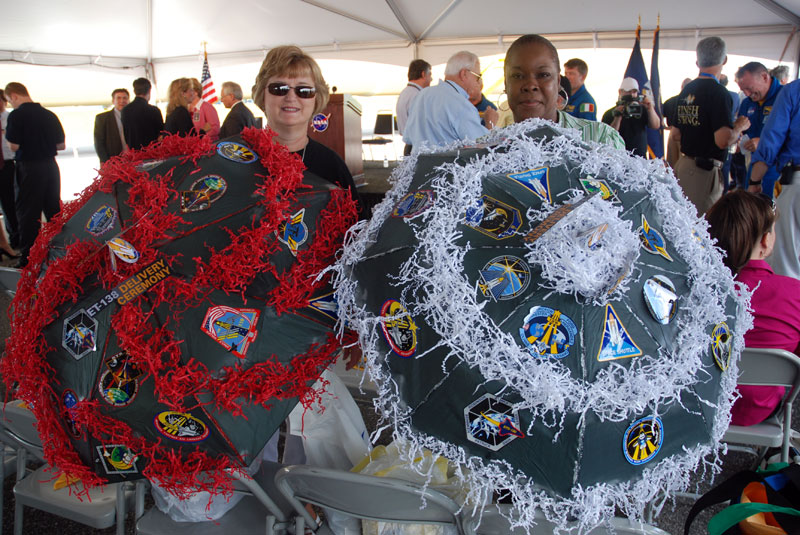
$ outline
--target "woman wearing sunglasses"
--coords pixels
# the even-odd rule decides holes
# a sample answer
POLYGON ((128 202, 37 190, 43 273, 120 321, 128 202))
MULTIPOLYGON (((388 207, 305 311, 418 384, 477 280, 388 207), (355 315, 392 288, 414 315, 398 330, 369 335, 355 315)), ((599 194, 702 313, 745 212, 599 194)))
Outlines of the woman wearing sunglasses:
MULTIPOLYGON (((772 251, 775 241, 775 223, 777 216, 772 200, 762 195, 737 189, 720 198, 705 215, 710 227, 709 232, 726 254, 724 261, 734 274, 737 280, 745 284, 753 293, 751 302, 754 318, 754 328, 744 334, 746 347, 783 349, 800 355, 800 280, 775 274, 765 259, 772 251)), ((751 425, 762 422, 774 412, 784 393, 784 387, 756 386, 739 386, 738 390, 741 395, 732 408, 732 424, 737 425, 751 425)))
POLYGON ((343 160, 332 150, 308 137, 308 129, 312 116, 324 109, 329 99, 328 87, 315 60, 295 46, 281 46, 270 50, 261 66, 253 90, 253 100, 265 113, 268 127, 276 133, 275 141, 287 147, 290 151, 299 155, 309 172, 350 191, 354 200, 362 207, 352 176, 343 160))

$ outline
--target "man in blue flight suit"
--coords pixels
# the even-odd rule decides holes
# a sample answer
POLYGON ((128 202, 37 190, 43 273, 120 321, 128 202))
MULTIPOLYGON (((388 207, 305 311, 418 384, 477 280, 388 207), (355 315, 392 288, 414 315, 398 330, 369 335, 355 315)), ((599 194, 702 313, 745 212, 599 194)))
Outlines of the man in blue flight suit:
POLYGON ((585 80, 588 73, 588 66, 582 59, 574 58, 567 61, 564 65, 564 74, 569 80, 571 85, 572 91, 564 111, 570 115, 579 118, 596 121, 596 102, 586 89, 584 85, 585 80))
POLYGON ((752 167, 750 179, 751 187, 758 186, 770 167, 775 167, 781 171, 782 190, 776 203, 779 214, 774 232, 775 245, 773 253, 768 260, 775 273, 800 279, 800 81, 796 80, 785 86, 780 92, 774 103, 770 114, 762 131, 758 146, 752 157, 752 167))
MULTIPOLYGON (((769 116, 776 98, 782 87, 779 81, 771 76, 765 66, 758 62, 750 62, 740 68, 736 74, 739 86, 746 96, 739 108, 739 114, 748 117, 751 127, 742 134, 749 136, 749 140, 742 144, 745 154, 755 152, 760 140, 762 130, 769 116)), ((772 198, 775 183, 779 175, 778 171, 773 164, 767 171, 763 178, 762 184, 753 185, 752 192, 762 192, 772 198)))

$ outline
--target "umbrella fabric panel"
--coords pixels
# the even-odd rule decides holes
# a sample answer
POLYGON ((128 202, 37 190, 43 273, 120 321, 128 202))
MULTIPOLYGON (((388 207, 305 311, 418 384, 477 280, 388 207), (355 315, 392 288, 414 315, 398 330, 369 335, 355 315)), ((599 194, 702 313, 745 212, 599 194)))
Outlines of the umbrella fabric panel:
POLYGON ((417 430, 449 443, 460 443, 468 455, 491 461, 507 463, 516 467, 538 484, 567 495, 573 484, 577 468, 578 451, 574 446, 574 439, 583 432, 576 416, 571 414, 564 423, 566 430, 557 436, 558 426, 540 421, 532 421, 529 411, 513 409, 513 404, 519 398, 496 382, 486 382, 478 370, 462 365, 453 369, 443 381, 441 387, 432 391, 426 403, 412 412, 411 421, 417 430))

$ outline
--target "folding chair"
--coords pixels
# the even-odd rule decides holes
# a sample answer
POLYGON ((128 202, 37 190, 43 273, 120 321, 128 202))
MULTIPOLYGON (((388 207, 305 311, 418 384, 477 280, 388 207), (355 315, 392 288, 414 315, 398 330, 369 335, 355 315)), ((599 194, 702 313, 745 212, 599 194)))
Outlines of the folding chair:
POLYGON ((54 491, 51 470, 47 463, 26 476, 26 463, 28 454, 44 462, 41 443, 35 424, 34 414, 17 400, 6 404, 1 422, 3 426, 3 435, 18 445, 17 454, 17 481, 14 487, 15 504, 14 515, 14 535, 23 534, 23 514, 25 506, 48 512, 98 529, 108 528, 116 524, 116 535, 123 535, 126 507, 135 506, 136 515, 142 513, 145 481, 117 483, 95 488, 89 491, 89 499, 84 498, 80 500, 66 487, 54 491))
POLYGON ((800 358, 788 351, 780 349, 756 348, 744 348, 739 366, 740 372, 738 384, 745 385, 791 387, 775 415, 758 424, 747 426, 730 425, 723 438, 725 442, 758 447, 759 462, 769 447, 781 447, 781 462, 788 462, 790 442, 792 435, 791 424, 793 403, 800 390, 800 358))
MULTIPOLYGON (((500 504, 484 508, 482 515, 468 518, 464 522, 465 532, 469 535, 552 535, 556 526, 548 521, 542 516, 536 520, 537 524, 528 532, 522 527, 513 528, 506 517, 502 513, 507 514, 511 506, 500 504)), ((610 525, 601 525, 591 530, 587 535, 669 535, 669 533, 650 525, 632 521, 626 518, 615 517, 611 520, 610 525)))
POLYGON ((166 514, 154 507, 138 520, 136 527, 136 535, 265 535, 278 535, 286 533, 290 522, 292 508, 275 488, 274 479, 275 474, 283 465, 264 461, 255 479, 243 472, 230 472, 237 479, 234 491, 246 494, 241 501, 217 521, 191 522, 176 522, 166 514))
POLYGON ((394 152, 394 160, 397 160, 397 154, 394 148, 394 136, 397 129, 396 119, 390 110, 383 110, 378 112, 373 132, 373 137, 369 139, 362 139, 362 144, 370 147, 370 159, 373 160, 372 146, 377 145, 383 145, 392 144, 394 152), (389 138, 381 136, 391 136, 389 138))
POLYGON ((0 290, 12 297, 15 295, 16 289, 20 278, 21 272, 19 269, 4 267, 0 267, 0 290))
POLYGON ((424 489, 416 484, 396 479, 364 475, 338 470, 299 465, 282 468, 275 476, 276 486, 297 513, 295 533, 303 533, 305 528, 309 528, 315 533, 326 535, 332 534, 330 527, 324 523, 318 526, 316 521, 303 506, 307 503, 329 509, 355 518, 387 522, 444 525, 454 525, 460 534, 464 533, 458 512, 460 507, 449 497, 433 489, 424 489))

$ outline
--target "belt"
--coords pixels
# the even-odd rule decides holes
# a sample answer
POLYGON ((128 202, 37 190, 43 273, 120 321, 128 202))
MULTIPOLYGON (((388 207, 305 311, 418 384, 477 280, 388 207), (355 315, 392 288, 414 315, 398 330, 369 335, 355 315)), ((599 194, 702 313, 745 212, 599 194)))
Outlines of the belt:
POLYGON ((723 166, 723 162, 719 160, 711 158, 701 157, 700 156, 696 157, 690 156, 686 154, 682 153, 682 156, 694 160, 698 167, 705 168, 710 170, 711 167, 722 168, 723 166))

